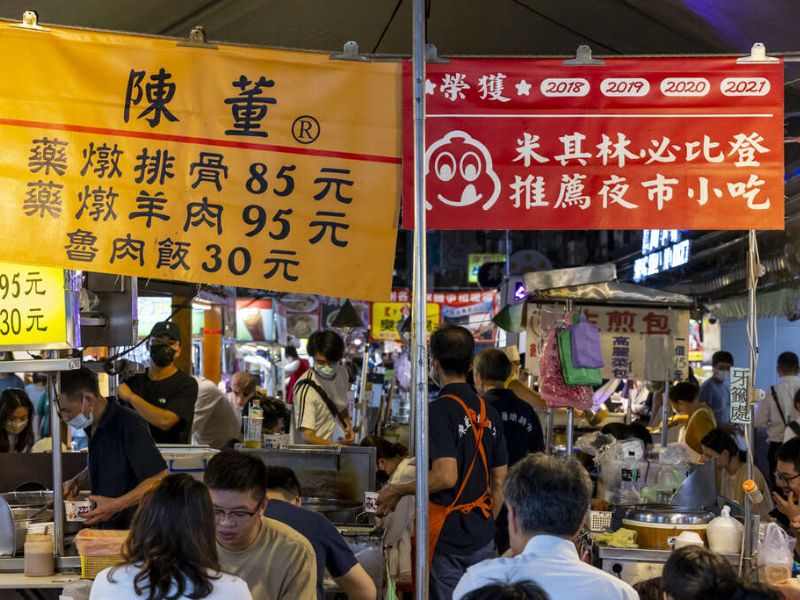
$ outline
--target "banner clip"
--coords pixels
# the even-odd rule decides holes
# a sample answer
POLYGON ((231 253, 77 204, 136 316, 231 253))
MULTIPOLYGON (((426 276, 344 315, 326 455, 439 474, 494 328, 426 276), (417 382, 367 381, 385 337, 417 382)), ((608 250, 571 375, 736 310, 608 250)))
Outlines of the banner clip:
POLYGON ((334 54, 330 56, 330 60, 345 60, 365 62, 370 62, 370 58, 359 54, 359 47, 357 41, 348 41, 344 44, 342 53, 334 54))
POLYGON ((766 55, 766 49, 764 43, 754 43, 751 49, 751 55, 739 58, 736 60, 737 64, 755 64, 776 63, 781 61, 776 57, 770 57, 766 55))
POLYGON ((182 40, 175 45, 182 46, 196 47, 215 50, 219 47, 215 44, 208 43, 206 33, 203 26, 198 25, 190 30, 188 41, 182 40))
POLYGON ((563 65, 592 66, 600 66, 606 63, 602 60, 592 58, 592 53, 591 48, 587 45, 580 45, 577 49, 575 58, 563 61, 563 65))
POLYGON ((438 54, 438 50, 435 44, 431 43, 427 43, 425 46, 425 54, 427 63, 433 63, 446 64, 450 63, 450 60, 439 56, 438 54))
POLYGON ((37 12, 33 10, 27 10, 23 12, 21 23, 10 25, 13 27, 31 30, 42 31, 51 31, 47 28, 43 27, 38 24, 38 19, 39 17, 37 12))

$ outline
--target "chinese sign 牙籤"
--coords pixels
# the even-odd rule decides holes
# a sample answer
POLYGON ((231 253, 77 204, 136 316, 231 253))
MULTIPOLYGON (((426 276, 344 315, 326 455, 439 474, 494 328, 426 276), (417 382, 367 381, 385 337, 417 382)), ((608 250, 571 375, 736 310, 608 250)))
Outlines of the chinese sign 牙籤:
MULTIPOLYGON (((433 229, 746 229, 783 229, 783 64, 736 64, 736 58, 679 58, 607 58, 602 66, 567 66, 559 59, 457 59, 427 66, 425 171, 427 226, 433 229)), ((404 227, 413 227, 413 126, 411 65, 404 63, 404 227)))
POLYGON ((371 299, 388 299, 395 247, 400 181, 399 64, 332 61, 327 55, 226 46, 211 50, 180 46, 173 40, 61 29, 35 32, 0 25, 0 79, 2 152, 0 156, 0 221, 11 235, 0 237, 0 259, 45 265, 156 278, 371 299))
POLYGON ((748 405, 748 383, 749 369, 743 368, 731 368, 730 377, 730 400, 729 419, 731 423, 738 424, 746 424, 750 422, 750 413, 748 405))

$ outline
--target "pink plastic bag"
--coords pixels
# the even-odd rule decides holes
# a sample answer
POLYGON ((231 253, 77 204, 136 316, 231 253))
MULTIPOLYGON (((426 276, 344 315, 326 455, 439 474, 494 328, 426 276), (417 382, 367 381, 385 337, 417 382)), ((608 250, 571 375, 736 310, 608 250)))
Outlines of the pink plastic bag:
POLYGON ((581 410, 588 410, 592 408, 593 390, 592 386, 569 386, 564 382, 559 355, 557 339, 557 328, 551 328, 546 334, 541 352, 539 368, 540 372, 540 395, 548 407, 570 407, 581 410))

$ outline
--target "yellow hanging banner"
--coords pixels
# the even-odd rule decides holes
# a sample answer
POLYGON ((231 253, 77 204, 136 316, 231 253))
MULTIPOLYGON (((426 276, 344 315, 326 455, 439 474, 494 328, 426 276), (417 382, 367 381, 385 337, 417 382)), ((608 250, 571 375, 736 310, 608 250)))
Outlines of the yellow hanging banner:
MULTIPOLYGON (((375 302, 372 309, 372 325, 371 334, 373 340, 389 340, 400 341, 402 336, 400 330, 404 320, 410 317, 411 311, 411 305, 406 302, 375 302)), ((426 309, 426 328, 428 333, 432 333, 440 323, 440 304, 429 302, 426 309)))
POLYGON ((394 258, 400 187, 400 65, 331 60, 327 54, 222 46, 213 49, 180 45, 174 40, 56 28, 36 32, 2 23, 0 33, 0 218, 7 235, 0 236, 0 260, 146 277, 375 300, 388 299, 394 258))
POLYGON ((0 347, 27 348, 69 348, 64 271, 60 269, 5 263, 0 263, 0 347))

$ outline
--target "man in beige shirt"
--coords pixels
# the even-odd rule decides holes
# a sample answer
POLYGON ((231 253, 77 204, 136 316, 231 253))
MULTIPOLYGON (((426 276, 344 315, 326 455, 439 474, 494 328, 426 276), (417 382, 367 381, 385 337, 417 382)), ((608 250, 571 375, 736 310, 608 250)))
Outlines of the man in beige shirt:
POLYGON ((212 499, 216 521, 219 562, 224 572, 238 576, 246 581, 254 600, 316 600, 316 556, 307 539, 283 523, 262 516, 267 503, 266 494, 267 475, 264 463, 256 457, 243 452, 226 451, 216 455, 209 461, 204 478, 212 499))

